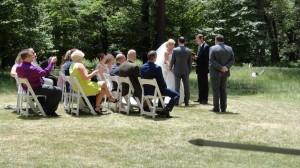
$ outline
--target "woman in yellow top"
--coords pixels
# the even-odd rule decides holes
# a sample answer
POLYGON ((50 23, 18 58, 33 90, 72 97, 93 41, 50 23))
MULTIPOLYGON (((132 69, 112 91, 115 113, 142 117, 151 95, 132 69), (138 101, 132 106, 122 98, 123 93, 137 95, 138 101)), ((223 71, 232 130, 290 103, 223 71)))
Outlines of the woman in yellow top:
POLYGON ((84 53, 80 50, 76 50, 71 54, 71 58, 73 62, 69 70, 71 78, 72 77, 76 77, 83 90, 85 94, 90 95, 95 94, 96 96, 96 106, 95 110, 98 114, 102 114, 102 109, 100 105, 104 95, 108 96, 107 97, 107 100, 111 102, 116 103, 118 100, 114 98, 113 97, 110 93, 105 82, 104 81, 100 81, 96 82, 91 81, 91 78, 99 73, 103 73, 103 70, 100 68, 93 71, 92 73, 88 74, 88 71, 82 63, 82 61, 84 57, 84 53))

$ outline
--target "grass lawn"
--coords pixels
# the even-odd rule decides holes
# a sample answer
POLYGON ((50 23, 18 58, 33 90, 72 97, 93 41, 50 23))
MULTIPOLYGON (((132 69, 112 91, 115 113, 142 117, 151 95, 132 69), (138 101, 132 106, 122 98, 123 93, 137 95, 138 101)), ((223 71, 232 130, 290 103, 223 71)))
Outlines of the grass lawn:
MULTIPOLYGON (((211 105, 199 105, 192 102, 190 107, 175 107, 172 113, 173 119, 142 117, 136 112, 129 115, 115 113, 99 116, 84 115, 77 117, 65 113, 61 103, 57 112, 63 116, 59 118, 31 117, 23 117, 10 110, 6 110, 2 107, 8 104, 16 105, 16 91, 12 89, 7 90, 2 87, 6 86, 12 88, 15 82, 2 73, 0 77, 0 89, 0 167, 111 167, 168 167, 172 168, 193 167, 249 167, 253 168, 260 167, 299 167, 300 163, 300 102, 300 69, 294 69, 266 68, 266 72, 261 76, 254 79, 245 67, 233 67, 232 76, 229 80, 228 113, 220 114, 209 112, 211 105), (267 152, 207 146, 199 146, 188 142, 195 139, 201 139, 223 143, 228 143, 250 145, 258 145, 263 148, 272 147, 290 149, 294 149, 297 154, 283 154, 273 150, 267 152), (3 85, 3 79, 7 81, 3 85)), ((195 80, 195 74, 191 74, 191 101, 196 100, 197 92, 195 80)), ((210 104, 213 97, 209 97, 210 104)))

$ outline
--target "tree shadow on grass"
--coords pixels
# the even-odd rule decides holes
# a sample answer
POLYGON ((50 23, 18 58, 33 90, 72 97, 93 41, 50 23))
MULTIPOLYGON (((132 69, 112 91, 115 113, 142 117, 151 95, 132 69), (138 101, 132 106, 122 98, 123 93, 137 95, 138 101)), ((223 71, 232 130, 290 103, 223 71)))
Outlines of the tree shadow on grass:
POLYGON ((213 141, 202 139, 193 139, 188 142, 194 145, 201 146, 206 147, 204 146, 211 147, 215 147, 231 149, 245 150, 252 151, 266 152, 273 153, 285 154, 294 155, 300 155, 300 150, 298 149, 282 148, 276 147, 262 146, 258 145, 242 144, 226 142, 217 141, 213 141))

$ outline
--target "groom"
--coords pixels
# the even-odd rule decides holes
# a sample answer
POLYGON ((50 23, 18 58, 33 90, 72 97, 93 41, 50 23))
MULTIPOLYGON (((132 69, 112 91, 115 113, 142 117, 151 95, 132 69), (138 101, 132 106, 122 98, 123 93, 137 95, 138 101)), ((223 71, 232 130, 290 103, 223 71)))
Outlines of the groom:
POLYGON ((170 70, 174 70, 173 71, 175 78, 175 91, 178 92, 179 92, 180 88, 180 84, 181 80, 183 81, 184 91, 184 98, 185 106, 189 106, 190 93, 189 88, 189 75, 192 69, 192 62, 191 55, 191 51, 189 48, 185 47, 185 38, 183 37, 179 37, 178 41, 178 45, 180 45, 173 50, 172 58, 170 64, 170 70))

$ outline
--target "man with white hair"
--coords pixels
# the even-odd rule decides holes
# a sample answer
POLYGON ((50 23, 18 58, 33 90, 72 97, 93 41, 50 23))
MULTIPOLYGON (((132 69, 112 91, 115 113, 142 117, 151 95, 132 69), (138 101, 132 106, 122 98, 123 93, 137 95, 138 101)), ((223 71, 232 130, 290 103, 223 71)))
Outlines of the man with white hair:
MULTIPOLYGON (((134 63, 136 60, 136 51, 132 49, 130 50, 129 50, 127 55, 127 59, 124 63, 120 65, 119 72, 119 76, 122 77, 129 77, 130 80, 133 86, 134 90, 133 96, 139 98, 139 100, 141 100, 142 90, 140 84, 138 80, 138 77, 140 77, 140 70, 138 66, 134 63)), ((124 85, 122 89, 122 95, 124 95, 128 94, 129 86, 124 85)))

